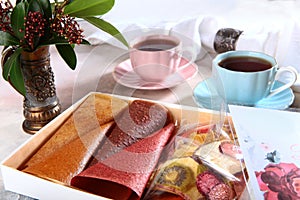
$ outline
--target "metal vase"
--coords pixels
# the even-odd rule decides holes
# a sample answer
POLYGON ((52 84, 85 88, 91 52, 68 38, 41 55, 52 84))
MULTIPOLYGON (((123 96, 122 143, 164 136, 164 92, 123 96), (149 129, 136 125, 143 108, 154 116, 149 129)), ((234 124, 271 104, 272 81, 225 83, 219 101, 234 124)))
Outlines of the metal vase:
POLYGON ((31 134, 35 133, 43 127, 58 115, 59 115, 61 110, 61 106, 58 99, 56 95, 56 90, 54 80, 54 75, 51 68, 50 63, 50 59, 49 46, 45 46, 37 49, 36 51, 32 52, 23 51, 20 58, 21 62, 21 70, 23 74, 26 92, 23 104, 23 112, 25 119, 22 126, 24 131, 31 134))

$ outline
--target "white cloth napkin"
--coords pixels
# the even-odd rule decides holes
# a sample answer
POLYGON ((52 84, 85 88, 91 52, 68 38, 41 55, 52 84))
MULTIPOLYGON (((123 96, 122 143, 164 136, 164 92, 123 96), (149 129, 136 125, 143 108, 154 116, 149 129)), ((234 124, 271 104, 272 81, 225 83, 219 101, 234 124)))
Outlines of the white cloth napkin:
MULTIPOLYGON (((129 23, 114 24, 129 42, 136 37, 142 34, 156 33, 175 34, 181 38, 185 46, 190 47, 195 55, 194 59, 201 59, 207 52, 214 53, 213 43, 215 35, 220 28, 232 28, 241 30, 243 32, 237 41, 236 50, 249 50, 265 52, 275 57, 280 67, 293 66, 298 72, 300 75, 300 22, 292 18, 280 16, 280 17, 274 19, 273 24, 271 20, 265 20, 257 21, 257 23, 245 24, 243 22, 243 18, 233 21, 229 21, 224 18, 217 16, 200 15, 186 18, 179 21, 166 21, 162 20, 151 23, 138 23, 142 21, 137 20, 137 23, 127 22, 129 23)), ((86 38, 93 46, 105 42, 124 48, 124 46, 118 41, 114 39, 109 35, 99 30, 95 29, 90 31, 90 34, 85 34, 86 38)), ((294 88, 294 89, 300 92, 300 80, 299 78, 294 88)), ((282 77, 281 81, 286 81, 289 77, 282 77)))
MULTIPOLYGON (((300 51, 300 25, 295 22, 297 21, 279 21, 275 24, 267 25, 260 23, 250 25, 246 30, 231 26, 229 22, 225 22, 220 18, 209 16, 199 16, 197 17, 188 18, 177 22, 170 22, 162 21, 156 24, 146 25, 140 23, 118 24, 116 26, 129 42, 130 41, 141 34, 149 33, 156 33, 175 34, 188 43, 188 45, 198 46, 198 53, 200 53, 202 48, 209 52, 214 52, 213 43, 216 32, 221 28, 235 28, 243 31, 237 43, 236 50, 248 50, 261 51, 270 54, 276 58, 280 66, 296 64, 296 68, 300 73, 300 67, 297 61, 300 63, 300 51)), ((94 31, 85 35, 87 40, 93 45, 97 45, 106 42, 122 47, 120 43, 107 34, 99 30, 94 30, 94 31)))
MULTIPOLYGON (((129 43, 134 39, 142 35, 151 34, 166 34, 175 35, 181 39, 183 43, 183 46, 192 48, 196 56, 195 60, 201 58, 200 54, 201 50, 201 40, 199 32, 199 28, 202 22, 203 17, 199 17, 195 18, 186 19, 176 23, 163 21, 157 24, 153 24, 149 26, 140 23, 128 24, 120 24, 116 25, 118 29, 126 39, 129 43)), ((120 42, 116 40, 99 30, 94 30, 96 31, 89 35, 85 35, 87 40, 93 45, 97 45, 106 42, 124 49, 124 46, 120 42)))

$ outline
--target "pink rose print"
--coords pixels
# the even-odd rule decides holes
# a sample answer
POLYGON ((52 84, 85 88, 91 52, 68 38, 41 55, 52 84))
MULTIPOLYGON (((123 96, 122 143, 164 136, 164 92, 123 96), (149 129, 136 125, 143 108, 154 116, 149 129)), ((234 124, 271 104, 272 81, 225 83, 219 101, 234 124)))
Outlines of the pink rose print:
POLYGON ((260 190, 265 192, 264 195, 264 199, 269 200, 300 200, 300 170, 295 164, 291 163, 286 163, 272 164, 274 163, 267 165, 264 169, 264 171, 256 172, 256 176, 260 187, 260 190))

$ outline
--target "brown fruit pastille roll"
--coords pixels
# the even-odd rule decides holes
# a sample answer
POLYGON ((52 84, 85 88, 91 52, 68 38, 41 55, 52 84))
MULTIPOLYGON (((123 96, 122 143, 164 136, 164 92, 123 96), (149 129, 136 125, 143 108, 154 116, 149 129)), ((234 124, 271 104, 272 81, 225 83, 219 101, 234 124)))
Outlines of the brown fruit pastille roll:
POLYGON ((99 161, 104 160, 113 154, 132 144, 145 137, 146 137, 162 128, 169 123, 172 119, 170 112, 163 106, 153 102, 141 100, 136 100, 131 102, 128 107, 121 112, 119 116, 115 118, 116 125, 111 132, 104 141, 96 154, 95 158, 91 165, 99 161))
POLYGON ((23 165, 21 170, 35 175, 41 177, 52 179, 69 185, 71 178, 83 170, 92 155, 105 135, 105 134, 111 127, 114 122, 114 117, 129 104, 125 101, 102 94, 92 94, 87 98, 57 130, 49 140, 23 165))
POLYGON ((49 155, 44 159, 39 162, 32 165, 27 166, 23 171, 36 175, 40 177, 45 178, 56 180, 69 185, 71 178, 82 171, 90 159, 90 158, 104 136, 113 123, 114 122, 110 122, 101 126, 100 130, 94 130, 80 137, 78 137, 58 149, 53 153, 49 155))

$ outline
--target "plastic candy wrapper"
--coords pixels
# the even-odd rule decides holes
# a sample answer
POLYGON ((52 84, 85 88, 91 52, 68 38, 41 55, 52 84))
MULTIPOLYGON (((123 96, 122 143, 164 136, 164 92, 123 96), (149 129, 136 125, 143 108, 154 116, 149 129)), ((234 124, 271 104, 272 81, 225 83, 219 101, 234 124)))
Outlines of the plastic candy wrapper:
POLYGON ((173 140, 173 144, 168 151, 166 161, 162 162, 155 173, 153 174, 151 183, 147 192, 143 199, 181 199, 190 200, 209 199, 213 200, 221 199, 228 200, 240 198, 246 187, 246 183, 245 179, 246 171, 241 151, 237 143, 235 145, 235 137, 229 124, 220 131, 216 131, 217 125, 212 125, 200 126, 197 124, 193 125, 186 125, 180 128, 177 134, 173 140))

